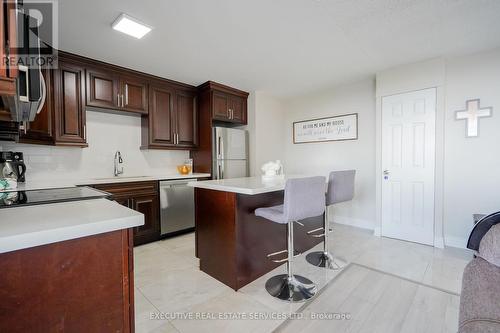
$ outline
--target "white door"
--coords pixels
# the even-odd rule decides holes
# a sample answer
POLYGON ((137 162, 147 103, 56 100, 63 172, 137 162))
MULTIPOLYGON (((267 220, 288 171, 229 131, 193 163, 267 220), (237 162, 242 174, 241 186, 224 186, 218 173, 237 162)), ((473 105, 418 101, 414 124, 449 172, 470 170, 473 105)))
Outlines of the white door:
POLYGON ((433 245, 434 233, 435 141, 436 97, 436 88, 417 91, 389 96, 382 98, 382 176, 382 219, 381 232, 383 236, 401 239, 424 244, 433 245))

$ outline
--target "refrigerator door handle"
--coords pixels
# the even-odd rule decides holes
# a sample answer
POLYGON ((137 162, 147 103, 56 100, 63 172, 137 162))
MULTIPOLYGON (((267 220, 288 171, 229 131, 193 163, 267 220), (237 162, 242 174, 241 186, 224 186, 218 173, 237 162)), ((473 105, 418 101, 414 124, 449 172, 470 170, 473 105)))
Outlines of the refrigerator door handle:
POLYGON ((224 166, 223 161, 219 161, 218 164, 218 179, 224 179, 224 166))
POLYGON ((222 136, 219 136, 218 139, 218 150, 219 148, 218 154, 218 158, 220 159, 224 159, 224 144, 222 136))

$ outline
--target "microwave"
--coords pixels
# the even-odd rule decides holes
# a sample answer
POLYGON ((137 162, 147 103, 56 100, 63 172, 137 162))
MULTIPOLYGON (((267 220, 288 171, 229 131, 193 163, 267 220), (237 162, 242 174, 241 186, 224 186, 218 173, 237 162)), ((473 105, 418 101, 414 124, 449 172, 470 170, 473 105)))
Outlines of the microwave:
POLYGON ((13 96, 2 96, 3 104, 10 110, 12 121, 17 122, 29 122, 34 120, 36 116, 41 110, 45 102, 46 92, 45 82, 38 61, 32 61, 40 58, 40 41, 38 35, 38 20, 24 12, 22 5, 18 2, 15 9, 16 13, 17 39, 19 41, 17 51, 20 56, 19 59, 25 59, 17 62, 18 74, 16 81, 16 94, 13 96))

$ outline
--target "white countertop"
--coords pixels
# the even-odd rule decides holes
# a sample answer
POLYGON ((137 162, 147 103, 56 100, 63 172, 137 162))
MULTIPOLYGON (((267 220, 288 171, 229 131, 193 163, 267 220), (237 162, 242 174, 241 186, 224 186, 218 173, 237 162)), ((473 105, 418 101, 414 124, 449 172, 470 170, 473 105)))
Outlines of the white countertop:
POLYGON ((243 194, 252 195, 284 190, 286 181, 287 179, 299 177, 300 176, 294 175, 279 179, 279 178, 267 181, 263 181, 261 177, 250 177, 218 180, 198 181, 189 183, 189 186, 199 188, 243 194))
POLYGON ((10 189, 6 191, 21 191, 45 189, 56 188, 72 187, 86 185, 91 185, 115 183, 146 181, 171 180, 178 179, 183 179, 200 178, 211 177, 211 175, 206 173, 194 173, 190 175, 170 174, 165 174, 146 176, 122 176, 105 178, 83 179, 60 179, 52 180, 34 181, 27 179, 26 183, 18 183, 18 187, 15 189, 10 189))
POLYGON ((0 209, 0 253, 33 247, 97 234, 139 226, 144 224, 144 215, 114 202, 106 199, 94 199, 79 201, 0 209))

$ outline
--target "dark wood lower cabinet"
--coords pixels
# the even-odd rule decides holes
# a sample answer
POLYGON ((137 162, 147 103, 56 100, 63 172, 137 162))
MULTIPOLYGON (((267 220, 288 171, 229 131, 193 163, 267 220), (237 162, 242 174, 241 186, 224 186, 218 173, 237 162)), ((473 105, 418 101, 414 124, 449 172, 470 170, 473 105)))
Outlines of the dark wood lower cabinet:
POLYGON ((0 277, 0 332, 104 332, 134 332, 134 309, 133 254, 132 238, 130 229, 116 231, 0 254, 0 266, 2 270, 0 277))
POLYGON ((134 231, 134 242, 136 245, 158 240, 160 234, 159 205, 158 195, 156 192, 155 194, 133 195, 130 202, 130 208, 144 214, 145 222, 143 226, 136 227, 134 231))
POLYGON ((160 236, 159 197, 158 186, 158 182, 154 181, 148 182, 140 182, 120 183, 91 185, 98 189, 112 194, 115 201, 120 204, 144 214, 145 221, 144 225, 133 229, 134 246, 159 240, 160 236))

